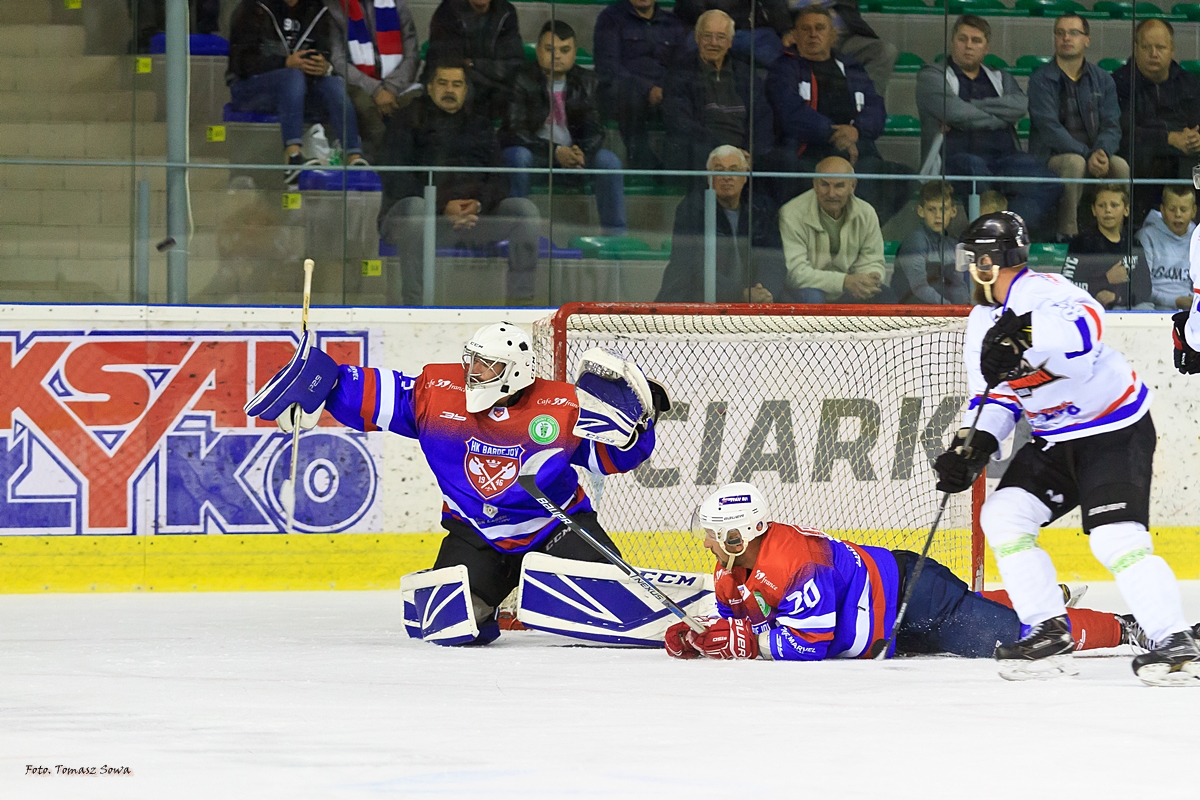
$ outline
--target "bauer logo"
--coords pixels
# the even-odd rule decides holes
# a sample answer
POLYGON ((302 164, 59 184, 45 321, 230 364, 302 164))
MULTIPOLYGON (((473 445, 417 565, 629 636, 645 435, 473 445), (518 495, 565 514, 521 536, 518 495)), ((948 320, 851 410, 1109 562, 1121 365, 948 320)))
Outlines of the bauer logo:
MULTIPOLYGON (((282 531, 286 523, 280 493, 290 467, 291 435, 280 433, 274 423, 247 418, 242 406, 292 357, 298 340, 288 331, 198 331, 149 334, 117 330, 81 332, 44 331, 0 333, 0 480, 8 490, 0 495, 0 534, 86 534, 265 533, 282 531)), ((316 428, 300 436, 297 478, 296 529, 303 532, 378 531, 382 526, 378 487, 383 435, 347 431, 325 412, 316 428)), ((344 364, 367 361, 368 334, 362 332, 322 332, 316 345, 344 364)))

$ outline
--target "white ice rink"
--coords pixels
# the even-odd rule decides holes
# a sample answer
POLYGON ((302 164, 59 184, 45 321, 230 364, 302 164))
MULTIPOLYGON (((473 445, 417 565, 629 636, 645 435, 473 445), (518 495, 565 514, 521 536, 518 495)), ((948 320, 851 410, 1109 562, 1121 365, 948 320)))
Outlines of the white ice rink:
MULTIPOLYGON (((1193 797, 1197 790, 1197 724, 1200 690, 1145 688, 1135 680, 1125 651, 1081 658, 1079 678, 1047 683, 1006 684, 989 661, 936 658, 806 664, 672 661, 661 651, 583 648, 538 632, 509 633, 485 649, 447 649, 408 640, 402 630, 398 592, 326 593, 0 595, 0 798, 214 798, 530 797, 907 798, 1133 798, 1169 791, 1193 797), (53 775, 57 767, 129 767, 132 775, 53 775), (51 775, 27 775, 27 765, 48 767, 51 775)), ((1124 611, 1112 585, 1095 585, 1083 605, 1124 611)), ((1190 619, 1200 619, 1200 584, 1184 586, 1190 619)))

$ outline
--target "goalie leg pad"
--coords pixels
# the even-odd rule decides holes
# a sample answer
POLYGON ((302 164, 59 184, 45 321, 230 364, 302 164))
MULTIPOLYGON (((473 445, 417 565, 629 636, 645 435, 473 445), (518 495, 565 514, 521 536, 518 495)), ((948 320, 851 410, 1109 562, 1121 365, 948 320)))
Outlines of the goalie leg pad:
POLYGON ((447 567, 411 573, 401 577, 401 588, 405 629, 410 637, 444 645, 487 644, 499 636, 499 630, 494 618, 494 609, 471 594, 467 568, 461 564, 447 567), (476 623, 476 610, 486 609, 490 618, 480 630, 476 623))
MULTIPOLYGON (((597 643, 662 647, 667 629, 678 618, 611 564, 570 560, 531 551, 523 559, 518 600, 518 618, 525 626, 597 643)), ((708 617, 716 615, 711 573, 685 573, 656 570, 642 570, 642 576, 693 616, 708 617)))

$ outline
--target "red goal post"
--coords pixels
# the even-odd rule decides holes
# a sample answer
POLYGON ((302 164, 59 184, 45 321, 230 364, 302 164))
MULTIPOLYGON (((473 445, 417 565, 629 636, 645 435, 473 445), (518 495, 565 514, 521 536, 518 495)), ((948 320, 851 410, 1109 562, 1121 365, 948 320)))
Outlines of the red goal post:
MULTIPOLYGON (((753 480, 766 494, 776 520, 825 529, 830 535, 885 547, 920 550, 940 499, 930 463, 958 424, 968 396, 961 352, 969 307, 748 304, 570 303, 534 324, 535 367, 541 377, 570 381, 581 353, 594 345, 615 348, 668 388, 676 405, 658 424, 655 456, 632 474, 598 478, 588 473, 591 494, 605 526, 632 564, 650 568, 708 571, 711 559, 688 531, 692 511, 717 485, 733 480, 753 480)), ((983 586, 983 539, 978 523, 985 485, 982 477, 971 492, 952 497, 930 553, 978 590, 983 586)))

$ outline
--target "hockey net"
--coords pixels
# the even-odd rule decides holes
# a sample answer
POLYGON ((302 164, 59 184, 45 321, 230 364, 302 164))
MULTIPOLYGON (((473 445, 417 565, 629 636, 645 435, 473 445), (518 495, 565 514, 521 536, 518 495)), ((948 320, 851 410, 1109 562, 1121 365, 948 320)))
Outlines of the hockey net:
MULTIPOLYGON (((644 568, 708 572, 713 560, 689 530, 692 511, 719 485, 734 480, 751 480, 765 492, 774 519, 824 530, 831 535, 864 544, 919 551, 941 500, 931 465, 958 424, 967 396, 962 357, 967 308, 910 306, 899 307, 573 303, 534 324, 535 365, 541 377, 573 381, 580 354, 594 346, 610 347, 639 364, 647 375, 666 385, 674 407, 658 421, 654 456, 631 473, 605 477, 583 472, 602 524, 631 563, 644 568)), ((951 497, 930 554, 978 589, 982 581, 982 540, 976 522, 983 481, 973 491, 951 497)))

